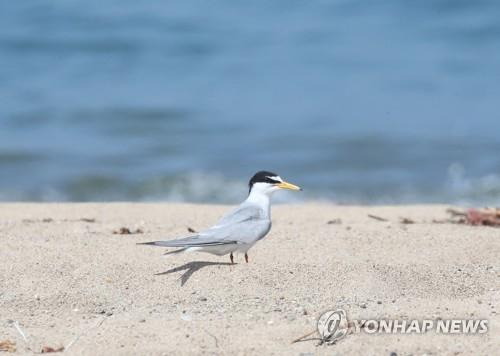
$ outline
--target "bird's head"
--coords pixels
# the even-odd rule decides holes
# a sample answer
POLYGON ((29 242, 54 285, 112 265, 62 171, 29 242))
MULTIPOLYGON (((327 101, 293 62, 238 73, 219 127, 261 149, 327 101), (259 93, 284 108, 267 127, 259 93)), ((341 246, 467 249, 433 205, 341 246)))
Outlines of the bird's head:
POLYGON ((295 190, 295 191, 302 190, 301 188, 293 184, 289 183, 285 181, 278 175, 274 173, 267 171, 259 171, 250 179, 249 184, 249 193, 255 192, 264 194, 269 195, 278 190, 282 189, 295 190))

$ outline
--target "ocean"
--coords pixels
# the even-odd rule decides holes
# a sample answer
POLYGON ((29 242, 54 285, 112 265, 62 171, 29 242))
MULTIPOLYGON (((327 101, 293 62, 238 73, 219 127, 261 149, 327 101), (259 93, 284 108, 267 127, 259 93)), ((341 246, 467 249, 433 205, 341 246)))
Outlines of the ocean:
POLYGON ((110 1, 0 0, 0 201, 180 201, 210 203, 237 203, 246 196, 248 179, 258 170, 271 170, 305 189, 301 194, 277 194, 278 201, 322 200, 350 204, 448 203, 472 205, 500 205, 500 0, 338 1, 110 1))

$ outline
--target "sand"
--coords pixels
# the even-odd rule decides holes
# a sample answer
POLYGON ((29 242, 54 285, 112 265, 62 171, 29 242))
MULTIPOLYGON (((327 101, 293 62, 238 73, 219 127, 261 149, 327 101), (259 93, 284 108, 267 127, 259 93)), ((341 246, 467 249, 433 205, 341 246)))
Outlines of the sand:
POLYGON ((229 258, 197 253, 161 256, 166 249, 135 245, 140 242, 186 235, 188 227, 199 229, 206 228, 230 207, 224 206, 176 204, 103 203, 95 204, 6 204, 0 206, 0 341, 11 340, 21 355, 39 351, 45 346, 66 348, 65 354, 104 355, 236 354, 245 355, 275 354, 382 355, 492 355, 500 353, 499 303, 500 299, 500 229, 431 222, 446 217, 445 206, 390 206, 358 207, 316 203, 273 206, 273 228, 267 237, 250 250, 250 264, 237 254, 235 265, 228 265, 229 258), (431 331, 423 335, 351 334, 333 345, 318 345, 317 339, 291 344, 294 339, 315 330, 317 317, 327 309, 344 308, 350 318, 489 319, 489 332, 479 335, 441 335, 431 331), (144 232, 130 235, 112 234, 122 227, 144 232), (387 218, 387 222, 368 218, 368 213, 387 218), (401 217, 411 218, 415 224, 400 224, 401 217), (327 223, 337 218, 342 222, 327 223), (16 327, 25 334, 25 341, 16 327))

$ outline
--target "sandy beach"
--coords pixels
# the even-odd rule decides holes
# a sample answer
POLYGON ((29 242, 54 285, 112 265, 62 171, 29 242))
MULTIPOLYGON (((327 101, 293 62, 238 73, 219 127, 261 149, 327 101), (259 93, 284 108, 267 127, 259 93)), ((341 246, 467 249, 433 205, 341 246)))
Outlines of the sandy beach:
POLYGON ((65 347, 65 354, 101 355, 224 354, 250 355, 255 354, 422 355, 494 355, 500 348, 499 304, 500 298, 500 229, 433 222, 447 217, 445 205, 359 207, 317 203, 273 206, 273 228, 267 237, 249 251, 250 263, 246 263, 241 255, 236 256, 236 264, 230 265, 228 256, 219 257, 198 253, 162 256, 166 249, 135 245, 140 242, 185 236, 188 228, 199 230, 209 226, 231 207, 219 205, 112 203, 80 204, 41 204, 3 203, 0 207, 0 342, 10 340, 20 355, 40 352, 43 347, 65 347), (351 334, 334 345, 319 345, 316 339, 291 344, 294 339, 315 330, 317 317, 325 310, 343 308, 350 318, 435 319, 489 319, 489 332, 479 335, 439 335, 432 331, 421 335, 351 334), (134 234, 119 234, 121 228, 128 228, 134 234), (371 219, 368 214, 379 216, 389 221, 371 219), (402 218, 413 220, 411 224, 400 223, 402 218))

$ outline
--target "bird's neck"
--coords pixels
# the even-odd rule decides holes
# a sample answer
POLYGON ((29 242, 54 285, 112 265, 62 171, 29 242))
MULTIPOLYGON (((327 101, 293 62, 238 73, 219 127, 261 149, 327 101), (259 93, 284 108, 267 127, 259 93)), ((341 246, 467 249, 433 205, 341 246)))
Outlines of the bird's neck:
POLYGON ((270 195, 263 192, 258 191, 254 191, 252 190, 246 200, 249 203, 259 206, 264 212, 269 219, 270 217, 270 195))

